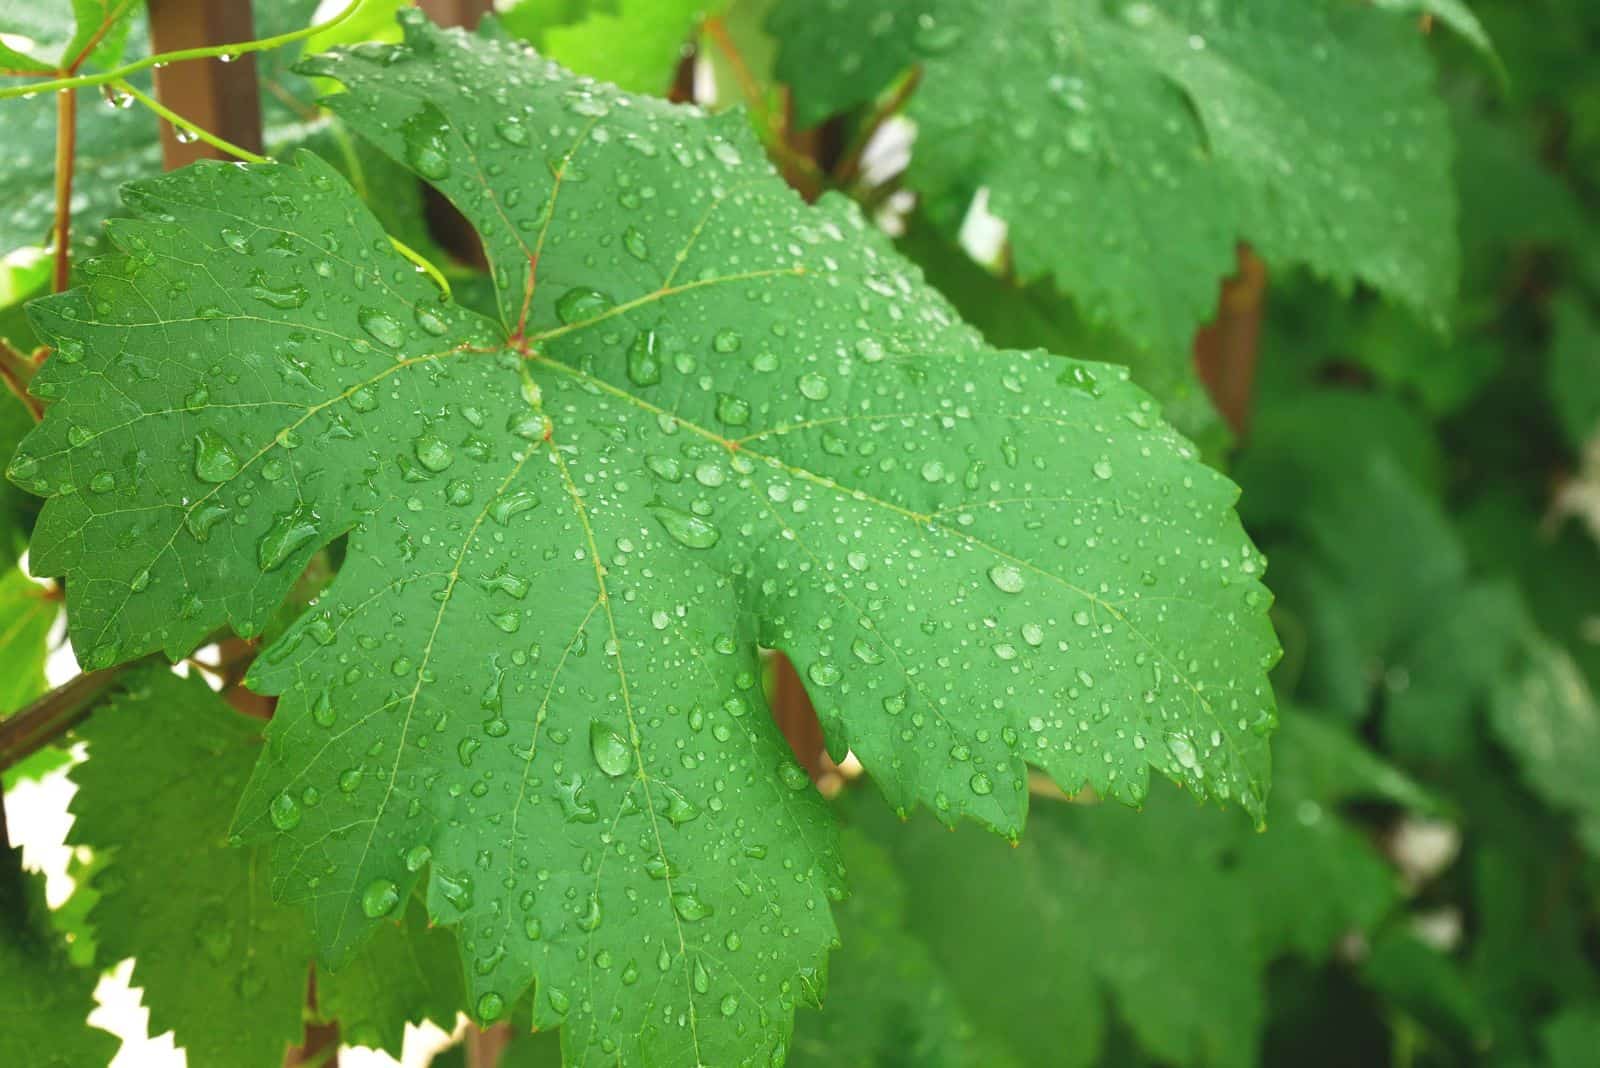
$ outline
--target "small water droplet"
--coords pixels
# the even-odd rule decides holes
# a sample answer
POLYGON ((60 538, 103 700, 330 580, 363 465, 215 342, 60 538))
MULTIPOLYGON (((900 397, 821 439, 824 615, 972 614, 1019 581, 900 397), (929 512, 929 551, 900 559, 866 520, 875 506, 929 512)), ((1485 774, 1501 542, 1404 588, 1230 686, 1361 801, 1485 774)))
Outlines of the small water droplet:
POLYGON ((362 894, 362 910, 368 918, 377 919, 390 914, 399 902, 400 896, 395 883, 390 880, 381 878, 373 881, 367 885, 362 894))

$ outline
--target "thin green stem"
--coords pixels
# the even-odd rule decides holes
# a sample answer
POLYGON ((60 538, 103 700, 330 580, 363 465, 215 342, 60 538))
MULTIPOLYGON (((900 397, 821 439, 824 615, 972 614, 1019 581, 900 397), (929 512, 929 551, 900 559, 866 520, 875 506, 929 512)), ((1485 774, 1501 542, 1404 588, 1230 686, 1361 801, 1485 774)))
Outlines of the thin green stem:
POLYGON ((269 158, 240 147, 200 127, 168 108, 157 100, 125 81, 119 81, 112 84, 115 91, 127 93, 174 127, 187 133, 199 140, 241 160, 253 163, 271 163, 269 158))
POLYGON ((440 289, 444 298, 448 299, 453 296, 449 283, 437 266, 394 236, 389 235, 389 241, 395 250, 426 274, 440 289))
POLYGON ((236 56, 273 49, 302 40, 332 28, 352 16, 364 0, 350 0, 346 7, 327 22, 262 39, 181 50, 153 55, 107 72, 59 78, 0 89, 0 99, 32 96, 37 93, 120 82, 130 75, 149 68, 188 60, 236 56))

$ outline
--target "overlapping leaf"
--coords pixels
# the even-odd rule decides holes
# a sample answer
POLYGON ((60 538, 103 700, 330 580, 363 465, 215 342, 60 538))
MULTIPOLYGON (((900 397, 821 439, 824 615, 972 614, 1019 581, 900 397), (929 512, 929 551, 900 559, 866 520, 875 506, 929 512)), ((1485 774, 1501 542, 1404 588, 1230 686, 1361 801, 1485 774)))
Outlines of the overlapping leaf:
POLYGON ((710 119, 576 79, 522 50, 409 23, 404 47, 364 48, 310 67, 348 86, 331 104, 349 124, 446 193, 482 233, 498 287, 498 323, 440 301, 326 166, 306 155, 289 165, 199 166, 131 190, 138 218, 111 225, 119 255, 85 266, 86 288, 35 306, 57 349, 40 382, 58 399, 11 469, 14 478, 49 497, 34 540, 34 567, 67 581, 75 647, 90 664, 190 648, 217 625, 258 630, 317 548, 348 533, 345 567, 316 607, 258 661, 251 684, 282 698, 237 821, 246 836, 274 838, 275 892, 305 905, 328 959, 341 962, 427 876, 431 916, 459 928, 475 1011, 498 1018, 537 975, 536 1025, 562 1022, 570 1061, 724 1062, 787 1044, 791 1007, 818 976, 840 874, 829 819, 764 712, 756 646, 780 647, 801 667, 834 746, 854 749, 898 807, 926 801, 946 820, 967 814, 1016 834, 1025 801, 1024 760, 1129 801, 1142 799, 1150 766, 1260 814, 1273 709, 1263 673, 1275 654, 1256 554, 1229 509, 1234 496, 1114 368, 989 349, 841 202, 808 209, 771 172, 739 118, 710 119))
POLYGON ((1213 4, 1088 0, 832 0, 787 0, 772 23, 783 44, 777 73, 796 88, 797 116, 805 123, 871 99, 900 71, 920 63, 924 75, 909 110, 918 128, 909 181, 934 197, 988 188, 992 210, 1010 223, 1017 266, 1025 279, 1051 274, 1095 321, 1110 321, 1137 340, 1165 352, 1185 353, 1193 331, 1215 308, 1217 283, 1233 271, 1235 242, 1248 239, 1273 263, 1304 263, 1338 283, 1366 282, 1436 321, 1445 314, 1457 271, 1449 129, 1415 20, 1342 0, 1213 4))
MULTIPOLYGON (((194 1063, 269 1068, 282 1064, 286 1048, 300 1040, 312 945, 302 911, 272 903, 265 850, 227 848, 230 799, 239 796, 261 745, 259 725, 222 704, 198 679, 185 680, 158 668, 139 671, 119 697, 96 710, 79 733, 89 748, 89 759, 74 768, 72 844, 91 847, 102 861, 92 879, 98 897, 89 914, 103 965, 134 957, 133 985, 142 988, 153 1034, 171 1031, 194 1063)), ((346 968, 318 976, 318 1008, 340 1019, 344 1041, 400 1051, 403 1024, 429 1017, 449 1027, 460 1005, 459 973, 447 935, 428 931, 419 907, 403 927, 388 923, 346 968)))
POLYGON ((43 879, 21 870, 20 853, 8 847, 0 851, 0 1060, 9 1065, 27 1065, 39 1068, 81 1068, 109 1063, 118 1045, 114 1036, 86 1023, 94 1006, 95 973, 72 964, 58 932, 52 928, 44 901, 43 879))
MULTIPOLYGON (((1342 732, 1303 712, 1288 716, 1279 738, 1286 788, 1273 793, 1273 820, 1264 834, 1211 818, 1168 790, 1139 815, 1107 807, 1041 804, 1034 813, 1028 836, 1014 851, 967 829, 948 835, 927 822, 878 830, 874 837, 892 854, 907 885, 908 928, 928 946, 984 1042, 994 1043, 984 1063, 1079 1065, 1103 1063, 1114 1026, 1105 1008, 1108 999, 1142 1050, 1161 1064, 1255 1065, 1265 1013, 1266 965, 1288 953, 1322 961, 1346 931, 1373 931, 1397 899, 1396 878, 1358 829, 1337 815, 1336 806, 1355 799, 1415 806, 1429 803, 1417 788, 1342 732)), ((873 1001, 886 1013, 897 1001, 894 984, 880 984, 873 1001)), ((882 823, 860 806, 852 810, 865 824, 882 823)), ((938 1027, 937 1018, 917 1020, 922 1027, 938 1027)))

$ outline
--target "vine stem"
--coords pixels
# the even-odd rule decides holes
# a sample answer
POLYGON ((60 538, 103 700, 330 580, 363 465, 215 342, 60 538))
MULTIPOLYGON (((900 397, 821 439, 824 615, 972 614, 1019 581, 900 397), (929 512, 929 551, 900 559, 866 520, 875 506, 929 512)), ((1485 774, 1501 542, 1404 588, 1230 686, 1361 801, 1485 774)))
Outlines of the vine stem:
POLYGON ((5 339, 0 337, 0 379, 28 410, 36 421, 43 420, 43 403, 28 393, 28 387, 39 365, 39 353, 31 356, 20 352, 5 339))
POLYGON ((75 166, 77 103, 76 90, 64 89, 57 93, 57 119, 55 173, 55 212, 52 286, 54 292, 62 292, 67 288, 70 274, 70 243, 71 198, 75 166))
POLYGON ((0 722, 0 771, 7 769, 49 744, 86 717, 96 702, 133 663, 78 675, 0 722))
POLYGON ((271 163, 269 157, 252 152, 198 126, 167 107, 151 96, 141 91, 126 81, 120 80, 112 83, 114 91, 128 94, 174 127, 223 152, 250 163, 271 163))
POLYGON ((0 100, 19 97, 27 97, 42 92, 81 88, 123 81, 130 75, 150 68, 188 60, 229 57, 270 50, 305 39, 334 27, 352 17, 364 0, 350 0, 346 7, 326 22, 266 38, 159 53, 109 71, 87 75, 77 75, 0 89, 0 100))

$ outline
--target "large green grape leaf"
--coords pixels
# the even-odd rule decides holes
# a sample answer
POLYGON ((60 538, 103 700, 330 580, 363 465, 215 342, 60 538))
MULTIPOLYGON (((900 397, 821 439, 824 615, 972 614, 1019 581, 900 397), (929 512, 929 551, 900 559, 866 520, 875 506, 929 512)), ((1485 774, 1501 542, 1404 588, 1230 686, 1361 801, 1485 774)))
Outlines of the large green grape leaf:
POLYGON ((1009 222, 1017 267, 1025 280, 1051 274, 1095 321, 1110 320, 1144 345, 1184 352, 1195 329, 1215 309, 1218 282, 1234 270, 1236 241, 1248 240, 1273 264, 1303 263, 1343 286, 1361 280, 1439 322, 1455 288, 1458 257, 1447 116, 1433 89, 1432 66, 1414 20, 1346 0, 1256 1, 1201 5, 1183 0, 829 0, 785 0, 771 22, 782 43, 777 73, 796 88, 797 118, 805 124, 870 99, 899 71, 918 63, 925 74, 908 110, 918 129, 908 180, 920 192, 934 196, 988 187, 991 210, 1009 222))
POLYGON ((1068 1066, 1100 1063, 1112 1025, 1106 1010, 1108 997, 1142 1049, 1160 1064, 1253 1065, 1265 1013, 1266 966, 1286 953, 1322 960, 1346 931, 1373 931, 1397 898, 1396 878, 1356 826, 1340 818, 1335 806, 1355 799, 1426 805, 1417 788, 1342 733, 1302 712, 1287 716, 1277 741, 1286 766, 1271 803, 1273 817, 1265 833, 1211 818, 1173 790, 1163 790, 1140 815, 1113 807, 1042 803, 1034 811, 1028 835, 1015 850, 965 827, 950 835, 924 819, 906 827, 888 826, 864 804, 849 809, 890 853, 907 885, 908 926, 927 946, 981 1034, 1020 1063, 1068 1066))
POLYGON ((440 301, 326 166, 306 155, 287 165, 200 165, 129 190, 138 218, 110 225, 119 254, 85 266, 86 288, 34 305, 37 324, 58 344, 37 385, 57 398, 10 471, 48 499, 35 532, 33 566, 67 580, 73 643, 87 664, 188 649, 219 625, 258 630, 317 548, 348 532, 347 560, 318 605, 256 662, 251 685, 282 697, 236 823, 243 836, 274 838, 275 893, 307 905, 325 957, 337 964, 427 875, 430 915, 460 930, 472 1003, 482 1019, 501 1015, 537 975, 536 1024, 565 1027, 571 1060, 729 1061, 787 1039, 790 1007, 821 967, 839 875, 830 821, 763 709, 756 647, 778 647, 801 667, 833 746, 854 750, 898 808, 925 801, 949 821, 965 814, 1017 835, 1026 799, 1024 761, 1129 802, 1143 798, 1150 766, 1260 815, 1274 702, 1263 677, 1275 654, 1258 556, 1232 516, 1233 486, 1201 464, 1118 369, 986 348, 842 200, 809 209, 771 171, 739 116, 711 118, 578 80, 521 49, 408 21, 405 47, 367 47, 310 65, 348 88, 329 103, 350 125, 441 188, 481 231, 498 286, 498 323, 440 301))
MULTIPOLYGON (((120 695, 98 708, 79 730, 90 756, 70 772, 78 788, 70 807, 75 819, 69 840, 105 859, 90 883, 99 896, 88 914, 104 965, 134 957, 133 983, 142 988, 153 1034, 170 1030, 194 1063, 273 1068, 282 1063, 285 1049, 301 1039, 304 1001, 313 947, 302 912, 271 901, 266 850, 227 848, 231 802, 243 788, 261 747, 260 723, 235 713, 199 681, 155 668, 136 672, 120 695), (174 878, 174 864, 182 864, 183 878, 174 878)), ((318 1008, 341 1019, 346 1042, 384 1047, 399 1055, 404 1023, 429 1017, 449 1027, 461 1003, 459 971, 449 937, 428 931, 419 906, 402 926, 387 922, 345 968, 318 976, 318 1008)))
POLYGON ((87 1017, 94 1008, 95 973, 73 965, 58 932, 52 927, 44 899, 43 878, 23 871, 19 851, 0 847, 0 1063, 38 1068, 82 1068, 107 1064, 119 1045, 113 1035, 87 1024, 87 1017))

